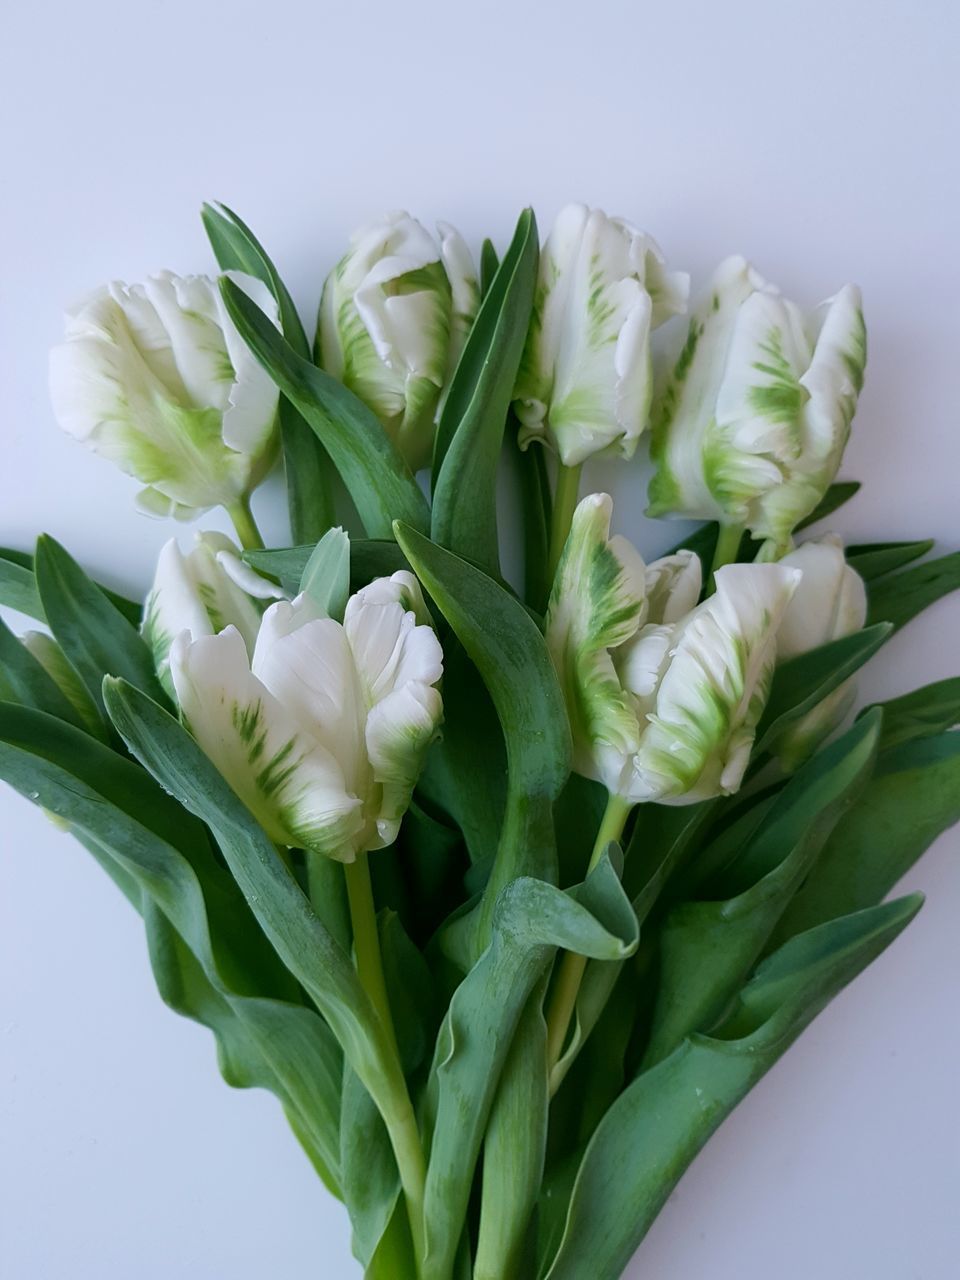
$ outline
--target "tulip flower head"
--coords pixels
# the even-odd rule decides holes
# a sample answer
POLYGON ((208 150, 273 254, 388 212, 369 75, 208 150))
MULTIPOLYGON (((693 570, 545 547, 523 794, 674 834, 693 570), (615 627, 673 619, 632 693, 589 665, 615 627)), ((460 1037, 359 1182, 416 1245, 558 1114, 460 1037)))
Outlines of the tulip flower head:
POLYGON ((650 333, 664 321, 685 311, 689 282, 686 274, 667 271, 661 251, 651 237, 624 221, 574 203, 561 210, 542 250, 534 311, 515 390, 515 411, 521 423, 520 442, 524 447, 535 438, 553 447, 566 467, 580 465, 589 455, 615 447, 625 457, 631 456, 648 419, 652 387, 650 333))
POLYGON ((442 650, 427 616, 417 580, 407 571, 371 583, 348 600, 342 623, 323 614, 309 594, 271 605, 263 616, 251 656, 240 630, 233 624, 216 635, 178 635, 170 654, 171 674, 184 721, 198 742, 274 841, 347 862, 361 853, 393 842, 429 745, 441 721, 442 650))
POLYGON ((698 518, 747 527, 755 538, 770 539, 769 559, 788 550, 794 527, 816 507, 839 468, 862 383, 866 358, 866 340, 859 289, 849 284, 808 317, 740 257, 723 262, 708 294, 691 317, 687 341, 653 412, 651 447, 657 469, 650 486, 648 515, 698 518))
POLYGON ((169 665, 170 650, 174 639, 182 632, 188 632, 192 638, 215 635, 229 626, 235 627, 251 654, 254 648, 265 602, 282 597, 283 593, 274 584, 258 575, 241 560, 239 550, 229 537, 207 530, 196 534, 193 548, 184 554, 175 538, 168 541, 160 551, 153 585, 145 603, 142 633, 153 654, 158 676, 166 691, 173 697, 174 691, 169 665))
MULTIPOLYGON (((114 283, 99 290, 68 314, 65 341, 50 352, 50 391, 55 414, 62 428, 148 486, 138 496, 139 507, 151 514, 189 519, 218 504, 229 509, 244 501, 269 469, 277 451, 277 388, 246 347, 225 310, 216 282, 201 276, 180 277, 164 271, 141 285, 114 283)), ((233 271, 228 275, 276 322, 277 310, 273 297, 259 280, 233 271)))
POLYGON ((439 244, 418 221, 405 212, 394 212, 356 231, 348 250, 326 280, 321 303, 316 348, 318 363, 357 395, 376 414, 414 472, 429 464, 432 453, 436 412, 444 386, 454 368, 479 304, 479 287, 471 256, 460 234, 447 223, 438 224, 439 244))
POLYGON ((698 606, 701 581, 700 560, 691 552, 681 552, 647 566, 627 540, 609 534, 612 501, 605 495, 591 495, 578 504, 548 610, 547 640, 564 692, 573 731, 575 768, 628 802, 691 803, 736 791, 742 780, 777 658, 777 633, 801 574, 796 568, 773 564, 733 565, 717 571, 715 593, 698 606))
MULTIPOLYGON (((842 541, 834 535, 804 542, 779 563, 802 570, 801 582, 788 608, 778 636, 778 655, 780 660, 787 660, 863 629, 867 613, 866 587, 860 575, 846 562, 842 541)), ((797 769, 844 720, 856 696, 857 678, 850 677, 781 736, 775 750, 783 767, 789 771, 797 769)))

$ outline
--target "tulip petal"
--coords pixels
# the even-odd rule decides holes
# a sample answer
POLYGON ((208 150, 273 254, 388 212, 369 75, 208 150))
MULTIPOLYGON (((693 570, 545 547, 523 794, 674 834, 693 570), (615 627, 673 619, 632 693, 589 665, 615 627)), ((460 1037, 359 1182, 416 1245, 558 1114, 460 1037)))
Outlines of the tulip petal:
POLYGON ((442 702, 438 690, 420 681, 410 680, 390 692, 371 709, 366 722, 366 745, 375 780, 382 788, 382 798, 376 821, 379 846, 393 843, 422 766, 426 751, 436 735, 442 716, 442 702))
POLYGON ((618 790, 623 769, 638 745, 639 728, 629 695, 622 686, 610 652, 633 637, 644 619, 646 604, 645 571, 642 559, 626 539, 609 537, 612 504, 608 495, 596 494, 583 499, 576 509, 547 612, 546 640, 565 695, 573 735, 575 768, 581 773, 604 782, 610 790, 618 790))
POLYGON ((672 654, 656 694, 655 710, 649 714, 634 763, 630 799, 685 804, 737 790, 749 757, 756 725, 764 707, 776 659, 778 629, 800 577, 800 571, 779 565, 729 565, 716 572, 716 591, 675 629, 672 654))
POLYGON ((362 825, 361 801, 347 791, 339 761, 300 725, 251 671, 244 642, 238 631, 231 627, 216 636, 206 636, 192 642, 186 634, 176 638, 171 650, 171 672, 185 722, 204 751, 274 841, 347 860, 353 859, 355 838, 362 825))

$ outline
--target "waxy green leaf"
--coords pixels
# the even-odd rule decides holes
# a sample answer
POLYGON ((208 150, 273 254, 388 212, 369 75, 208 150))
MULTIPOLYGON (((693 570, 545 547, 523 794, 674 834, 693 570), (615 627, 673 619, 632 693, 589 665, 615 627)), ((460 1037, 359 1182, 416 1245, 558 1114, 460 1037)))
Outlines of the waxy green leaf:
POLYGON ((833 832, 809 878, 791 902, 773 937, 774 944, 836 915, 879 904, 941 833, 960 821, 960 732, 950 732, 901 742, 880 753, 873 778, 833 832))
POLYGON ((695 899, 672 907, 659 932, 660 978, 651 1034, 644 1063, 650 1067, 670 1055, 687 1034, 709 1029, 748 974, 800 884, 808 874, 833 828, 865 783, 873 767, 880 726, 880 713, 873 713, 808 762, 777 795, 756 832, 740 848, 733 860, 710 877, 695 899))
POLYGON ((784 730, 804 716, 861 667, 885 642, 893 631, 890 623, 878 622, 859 631, 804 653, 783 663, 776 669, 765 711, 758 726, 754 753, 757 757, 773 746, 784 730))
MULTIPOLYGON (((320 442, 302 416, 288 400, 283 399, 279 411, 290 524, 294 539, 314 543, 334 521, 331 464, 320 442)), ((270 259, 251 231, 232 210, 223 205, 203 204, 202 220, 218 264, 223 271, 239 271, 260 279, 270 290, 277 302, 282 332, 293 350, 302 358, 310 360, 310 346, 293 301, 270 259)))
POLYGON ((487 575, 411 530, 398 526, 397 539, 424 586, 451 627, 488 688, 502 726, 506 748, 508 780, 506 810, 500 842, 479 915, 475 956, 485 948, 495 904, 501 890, 518 875, 535 875, 550 882, 556 880, 555 843, 551 810, 569 773, 570 733, 561 691, 543 636, 522 605, 487 575))
POLYGON ((165 704, 166 697, 156 677, 152 655, 134 626, 86 574, 61 545, 47 535, 38 538, 35 566, 38 590, 51 632, 86 687, 98 708, 103 709, 101 686, 105 675, 119 676, 165 704))
POLYGON ((609 859, 604 857, 584 884, 567 893, 532 877, 513 878, 498 898, 492 924, 490 944, 456 990, 439 1033, 427 1092, 425 1123, 430 1144, 425 1203, 427 1253, 422 1280, 446 1280, 454 1260, 464 1222, 474 1170, 496 1089, 521 1013, 557 947, 599 959, 617 961, 632 953, 638 942, 636 920, 609 859))
POLYGON ((921 557, 931 550, 934 545, 933 539, 909 542, 893 542, 849 545, 846 549, 846 558, 848 563, 868 582, 904 566, 921 557))
POLYGON ((640 1075, 614 1103, 592 1137, 577 1174, 562 1243, 547 1273, 550 1280, 617 1280, 687 1166, 726 1117, 836 993, 851 981, 896 938, 917 912, 923 900, 916 896, 829 923, 796 939, 763 964, 741 993, 735 1013, 711 1036, 691 1035, 664 1062, 640 1075))
POLYGON ((450 386, 436 432, 431 537, 442 546, 476 562, 490 574, 500 576, 497 524, 497 476, 507 415, 527 333, 536 282, 539 250, 536 221, 530 209, 521 214, 514 237, 482 302, 450 386))
POLYGON ((221 293, 234 324, 260 363, 314 431, 331 458, 353 500, 369 538, 391 538, 393 521, 398 519, 422 531, 429 527, 429 506, 413 475, 373 412, 342 384, 298 354, 257 306, 236 284, 226 278, 221 280, 221 293))
POLYGON ((881 750, 900 745, 917 738, 928 737, 960 725, 960 677, 953 677, 924 686, 898 698, 867 706, 859 713, 864 716, 876 705, 883 710, 883 722, 880 743, 881 750))
POLYGON ((868 592, 868 624, 886 622, 898 630, 932 604, 960 587, 960 551, 949 555, 924 562, 900 573, 885 576, 870 586, 868 592))

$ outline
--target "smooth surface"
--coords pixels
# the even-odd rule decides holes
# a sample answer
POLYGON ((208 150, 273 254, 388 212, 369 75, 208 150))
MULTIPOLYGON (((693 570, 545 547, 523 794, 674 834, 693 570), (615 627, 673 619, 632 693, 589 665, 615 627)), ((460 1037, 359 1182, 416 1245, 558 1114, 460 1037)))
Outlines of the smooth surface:
MULTIPOLYGON (((202 199, 223 198, 260 234, 309 316, 323 278, 356 223, 393 205, 457 223, 475 246, 485 233, 505 244, 520 206, 532 201, 544 226, 564 201, 580 198, 640 222, 698 282, 725 253, 741 251, 797 298, 811 304, 852 278, 864 287, 871 348, 867 383, 844 471, 867 485, 837 526, 857 538, 938 536, 945 551, 960 546, 957 273, 958 9, 948 3, 759 3, 426 4, 141 4, 56 2, 8 8, 1 33, 3 434, 0 542, 26 547, 43 527, 115 584, 142 591, 170 527, 135 514, 132 482, 57 433, 45 398, 46 349, 59 337, 61 306, 111 276, 133 280, 165 265, 184 272, 213 269, 197 215, 202 199)), ((344 1214, 324 1193, 267 1095, 231 1093, 218 1077, 210 1035, 166 1011, 154 993, 138 921, 90 858, 21 798, 0 790, 0 882, 0 1273, 8 1280, 244 1280, 354 1277, 344 1214)), ((960 963, 958 835, 944 837, 908 881, 930 895, 925 911, 893 950, 827 1012, 731 1119, 682 1183, 627 1274, 638 1280, 951 1280, 960 1272, 957 975, 960 963)), ((959 598, 915 621, 873 664, 863 690, 872 699, 958 672, 959 598)), ((594 468, 593 480, 615 490, 618 524, 652 552, 673 541, 673 528, 643 528, 643 466, 594 468)), ((276 490, 256 501, 269 539, 286 536, 276 490)))

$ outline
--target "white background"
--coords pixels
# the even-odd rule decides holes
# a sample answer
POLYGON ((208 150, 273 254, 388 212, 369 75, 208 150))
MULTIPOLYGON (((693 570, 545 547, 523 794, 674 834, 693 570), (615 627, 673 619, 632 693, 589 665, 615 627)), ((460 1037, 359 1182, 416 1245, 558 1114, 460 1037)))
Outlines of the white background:
MULTIPOLYGON (((640 221, 699 282, 722 255, 740 250, 796 298, 812 304, 850 278, 864 287, 871 346, 868 380, 844 470, 867 487, 836 525, 859 538, 939 537, 945 550, 960 544, 957 277, 958 9, 947 0, 888 2, 579 3, 304 3, 60 2, 10 5, 0 37, 3 339, 0 542, 26 547, 45 528, 116 585, 141 592, 170 526, 134 514, 133 483, 56 432, 45 394, 46 350, 59 336, 61 306, 107 278, 134 280, 164 265, 186 272, 212 268, 196 211, 206 197, 231 203, 264 240, 308 313, 352 226, 387 207, 405 206, 425 220, 452 219, 475 244, 488 232, 502 245, 522 204, 532 202, 545 225, 564 201, 579 198, 640 221)), ((7 1280, 233 1280, 354 1276, 344 1214, 320 1188, 268 1095, 230 1092, 218 1078, 209 1034, 165 1011, 154 992, 137 919, 92 861, 21 798, 1 790, 0 1271, 7 1280)), ((930 895, 921 917, 881 961, 838 1000, 729 1121, 679 1187, 628 1274, 666 1280, 949 1280, 960 1272, 956 1205, 960 1164, 956 1108, 960 871, 956 833, 942 839, 908 881, 930 895)), ((941 603, 892 642, 863 682, 865 696, 884 696, 957 672, 960 599, 941 603)), ((612 478, 621 527, 655 551, 673 532, 642 530, 642 463, 612 478)), ((257 503, 269 537, 285 537, 278 493, 264 490, 257 503)))

